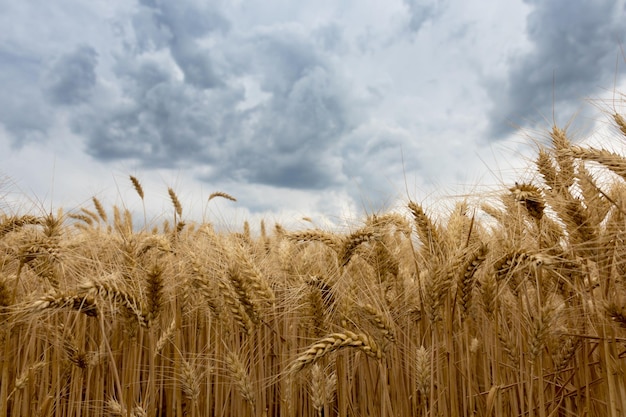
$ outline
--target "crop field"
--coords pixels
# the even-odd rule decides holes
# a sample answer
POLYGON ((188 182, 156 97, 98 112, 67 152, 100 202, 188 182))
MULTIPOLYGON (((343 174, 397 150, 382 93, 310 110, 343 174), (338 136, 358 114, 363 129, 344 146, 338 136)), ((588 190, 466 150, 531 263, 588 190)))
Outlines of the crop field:
MULTIPOLYGON (((279 224, 260 224, 260 233, 251 233, 247 222, 237 231, 219 232, 211 223, 183 222, 183 206, 172 189, 170 219, 152 230, 134 225, 131 212, 119 207, 105 207, 96 197, 83 209, 44 215, 14 214, 8 206, 0 219, 0 416, 188 416, 192 417, 473 416, 625 416, 626 408, 626 158, 611 151, 572 145, 565 130, 553 127, 548 145, 539 148, 534 163, 535 179, 503 186, 499 195, 476 206, 462 200, 444 216, 436 216, 417 201, 407 201, 405 210, 371 215, 347 233, 321 229, 288 230, 279 224)), ((626 140, 626 124, 622 116, 614 114, 615 140, 626 140)), ((142 184, 131 176, 132 185, 143 200, 142 184)), ((234 198, 218 192, 210 198, 234 198)))

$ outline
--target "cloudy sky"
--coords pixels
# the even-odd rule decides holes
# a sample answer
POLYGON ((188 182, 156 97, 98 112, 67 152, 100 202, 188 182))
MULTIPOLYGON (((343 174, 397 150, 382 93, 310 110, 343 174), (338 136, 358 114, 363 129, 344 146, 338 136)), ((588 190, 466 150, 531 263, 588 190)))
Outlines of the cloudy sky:
POLYGON ((57 0, 52 2, 0 0, 0 153, 5 205, 33 208, 78 207, 97 195, 107 206, 124 205, 134 210, 142 206, 127 176, 137 176, 146 190, 146 203, 150 219, 171 211, 166 188, 176 190, 188 217, 234 222, 260 217, 292 220, 307 216, 320 223, 334 222, 352 215, 397 207, 409 198, 419 201, 496 186, 533 154, 532 141, 555 121, 561 125, 577 114, 573 128, 581 133, 605 121, 588 99, 609 98, 623 82, 626 66, 619 48, 626 40, 626 6, 624 0, 567 1, 563 0, 336 0, 298 1, 276 0, 136 0, 57 0), (209 194, 219 190, 237 196, 238 202, 206 201, 209 194))

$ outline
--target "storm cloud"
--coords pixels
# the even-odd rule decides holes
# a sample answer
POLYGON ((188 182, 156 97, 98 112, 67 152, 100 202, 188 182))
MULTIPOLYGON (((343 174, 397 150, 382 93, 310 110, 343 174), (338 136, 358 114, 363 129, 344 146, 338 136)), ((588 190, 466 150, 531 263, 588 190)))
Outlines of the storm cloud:
POLYGON ((74 51, 65 54, 55 61, 44 77, 44 89, 52 104, 69 105, 79 104, 88 100, 96 83, 97 52, 91 47, 83 45, 77 47, 74 51))
MULTIPOLYGON (((233 32, 227 20, 216 11, 209 14, 208 22, 197 20, 198 11, 177 7, 175 12, 150 5, 143 8, 133 21, 135 45, 131 44, 116 60, 115 71, 116 83, 123 86, 120 97, 103 106, 94 104, 93 111, 82 114, 73 121, 74 131, 87 137, 87 152, 96 158, 104 160, 135 159, 144 167, 180 167, 190 164, 206 167, 204 180, 220 178, 292 188, 318 189, 333 185, 341 175, 341 166, 332 162, 336 144, 354 127, 354 111, 350 109, 350 91, 344 87, 342 78, 324 51, 299 28, 280 28, 245 34, 233 32), (210 56, 220 56, 214 62, 210 56), (230 37, 237 37, 236 44, 230 37)), ((331 38, 317 38, 327 46, 331 38)))
POLYGON ((39 80, 42 73, 41 59, 37 56, 16 48, 4 47, 0 46, 0 84, 4 90, 0 97, 0 122, 9 133, 12 147, 20 147, 27 143, 46 140, 47 132, 53 121, 53 113, 50 109, 41 90, 39 80))
POLYGON ((526 2, 532 9, 527 18, 526 33, 532 49, 523 54, 510 57, 508 61, 509 72, 502 80, 493 80, 487 85, 493 104, 489 117, 491 122, 490 136, 500 140, 513 129, 512 125, 526 126, 532 125, 532 121, 543 121, 542 117, 551 117, 553 104, 559 115, 566 106, 572 113, 563 115, 562 119, 568 119, 579 106, 571 106, 603 90, 612 88, 616 76, 623 76, 626 68, 623 64, 616 69, 615 62, 620 56, 620 43, 626 39, 626 6, 622 1, 604 0, 589 2, 577 2, 575 6, 567 0, 527 0, 526 2))

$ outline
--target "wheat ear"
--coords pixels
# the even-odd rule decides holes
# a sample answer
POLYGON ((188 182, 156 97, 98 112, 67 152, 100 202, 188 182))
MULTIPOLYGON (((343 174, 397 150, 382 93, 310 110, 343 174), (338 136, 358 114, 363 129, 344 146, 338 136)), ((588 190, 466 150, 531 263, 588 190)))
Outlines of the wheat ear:
POLYGON ((320 242, 337 252, 341 251, 342 244, 343 242, 340 237, 332 233, 316 229, 308 230, 288 233, 286 236, 289 240, 299 242, 308 242, 315 241, 320 242))
POLYGON ((182 390, 184 396, 194 404, 196 403, 200 395, 200 379, 198 375, 194 366, 188 361, 182 358, 181 380, 182 390))
POLYGON ((420 346, 417 350, 415 359, 416 379, 416 385, 417 391, 427 398, 429 395, 431 384, 431 355, 430 350, 425 348, 424 346, 420 346))
POLYGON ((621 327, 626 328, 626 304, 613 301, 606 304, 605 311, 607 315, 610 319, 621 327))
POLYGON ((139 181, 135 176, 131 175, 130 176, 130 180, 135 190, 142 200, 144 199, 144 192, 140 182, 139 181))
POLYGON ((238 356, 238 355, 231 351, 228 351, 226 355, 225 361, 228 371, 235 382, 243 398, 253 407, 255 406, 256 399, 250 377, 246 368, 238 356))
POLYGON ((362 310, 384 337, 391 343, 395 343, 395 333, 391 321, 377 308, 370 304, 359 305, 362 310))
POLYGON ((573 146, 564 152, 581 159, 596 162, 604 166, 622 178, 626 180, 626 158, 623 156, 603 149, 589 148, 584 148, 577 146, 573 146))
POLYGON ((523 183, 521 184, 516 183, 514 187, 510 188, 510 190, 516 200, 524 205, 530 216, 539 221, 543 216, 545 208, 545 202, 540 190, 535 185, 523 183))
POLYGON ((360 350, 369 356, 378 359, 382 359, 382 352, 372 338, 366 334, 362 333, 354 333, 346 330, 342 333, 334 333, 326 337, 315 343, 310 347, 289 366, 289 373, 295 373, 301 370, 307 365, 315 362, 330 353, 346 348, 355 348, 360 350))
POLYGON ((567 137, 566 131, 555 126, 554 126, 550 134, 555 151, 555 158, 559 168, 557 176, 558 186, 559 190, 564 190, 573 185, 575 177, 574 162, 573 157, 566 152, 572 145, 567 137))
POLYGON ((182 217, 182 206, 176 194, 172 188, 168 186, 168 193, 170 197, 172 203, 178 216, 178 217, 182 217))
POLYGON ((481 246, 468 257, 462 268, 457 288, 458 300, 460 302, 462 317, 466 315, 471 303, 472 295, 476 280, 475 278, 477 271, 485 261, 488 249, 486 244, 481 244, 481 246))
POLYGON ((218 192, 220 191, 216 192, 215 192, 210 195, 207 201, 211 201, 214 198, 219 197, 235 202, 237 201, 237 199, 231 195, 224 192, 218 192))
POLYGON ((94 224, 94 220, 89 216, 84 214, 76 213, 72 213, 67 216, 70 218, 82 222, 89 226, 93 226, 94 224))
POLYGON ((144 327, 149 327, 149 321, 140 300, 131 294, 122 289, 112 280, 108 280, 98 281, 90 280, 80 285, 80 289, 87 292, 92 295, 99 295, 105 298, 107 298, 125 307, 127 311, 131 312, 136 318, 139 324, 144 327))
POLYGON ((429 255, 439 255, 442 250, 442 241, 436 226, 425 213, 422 206, 410 200, 408 207, 414 217, 417 233, 420 240, 429 255))
POLYGON ((98 306, 94 297, 90 295, 72 294, 62 294, 54 292, 45 295, 38 300, 32 303, 29 308, 33 311, 41 311, 47 309, 56 309, 69 308, 81 312, 90 317, 98 317, 98 306))
POLYGON ((0 222, 0 238, 3 238, 7 234, 12 231, 16 230, 26 225, 37 225, 42 223, 40 219, 34 216, 27 215, 23 216, 14 216, 6 217, 2 216, 2 220, 0 222))
POLYGON ((118 401, 111 398, 105 402, 105 407, 107 412, 109 416, 114 417, 125 417, 129 416, 132 417, 147 417, 147 412, 140 406, 135 406, 129 413, 127 409, 118 401))
POLYGON ((339 261, 342 266, 346 266, 360 245, 378 238, 378 233, 370 227, 366 227, 356 231, 345 238, 341 249, 339 253, 339 261))
POLYGON ((531 361, 535 361, 541 352, 553 330, 553 325, 557 317, 558 310, 552 303, 547 303, 541 308, 538 316, 533 316, 531 320, 531 332, 530 330, 531 337, 529 351, 531 361))
POLYGON ((625 137, 626 135, 626 121, 623 116, 618 113, 616 113, 612 115, 621 132, 625 137))
POLYGON ((29 380, 31 380, 36 373, 47 365, 47 362, 43 361, 39 361, 23 370, 15 379, 14 391, 19 391, 25 387, 29 380))
POLYGON ((107 223, 108 219, 106 212, 103 207, 101 203, 96 197, 92 197, 92 200, 97 213, 104 223, 107 223))
POLYGON ((147 303, 147 319, 150 321, 156 321, 158 318, 163 307, 164 301, 164 286, 163 271, 162 267, 158 265, 154 265, 147 273, 146 281, 147 303))
POLYGON ((311 398, 314 409, 318 412, 318 416, 322 416, 324 407, 327 404, 331 402, 335 394, 337 381, 337 377, 334 372, 327 376, 323 368, 318 363, 311 366, 311 378, 310 382, 311 392, 311 398))

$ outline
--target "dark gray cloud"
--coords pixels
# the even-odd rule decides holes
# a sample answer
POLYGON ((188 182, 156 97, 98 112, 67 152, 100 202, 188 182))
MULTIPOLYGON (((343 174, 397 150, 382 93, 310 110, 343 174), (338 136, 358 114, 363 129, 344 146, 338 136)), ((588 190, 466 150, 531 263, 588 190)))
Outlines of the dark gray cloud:
POLYGON ((96 51, 90 46, 83 45, 77 47, 75 50, 62 56, 53 63, 51 67, 44 76, 44 88, 48 97, 52 104, 67 105, 75 105, 84 102, 89 98, 96 83, 96 68, 98 60, 96 51))
MULTIPOLYGON (((213 88, 220 85, 220 79, 212 62, 210 49, 201 47, 197 44, 197 40, 216 32, 226 33, 231 25, 211 3, 199 4, 192 2, 181 3, 161 2, 156 2, 149 0, 142 1, 148 10, 143 10, 151 15, 152 22, 158 30, 149 32, 148 35, 157 36, 154 40, 157 46, 164 40, 168 43, 170 53, 185 76, 185 82, 199 88, 213 88)), ((139 35, 143 36, 142 27, 134 26, 139 35)))
MULTIPOLYGON (((582 99, 612 87, 615 75, 615 65, 620 43, 626 39, 626 10, 623 2, 612 0, 603 0, 573 3, 566 0, 527 0, 532 9, 527 18, 527 36, 532 45, 532 50, 520 56, 511 57, 508 62, 509 72, 503 80, 492 80, 486 84, 493 103, 490 113, 490 138, 499 139, 512 131, 511 124, 527 126, 529 120, 542 121, 543 117, 551 118, 553 103, 556 110, 573 108, 566 103, 580 103, 582 99)), ((620 76, 624 74, 624 65, 618 70, 620 76)), ((563 114, 563 119, 570 119, 571 114, 563 114)))
POLYGON ((260 85, 271 85, 271 99, 245 112, 232 115, 238 127, 232 130, 238 135, 229 137, 225 145, 228 150, 228 160, 218 168, 225 176, 235 172, 241 180, 292 188, 321 188, 335 184, 341 175, 340 166, 329 162, 338 151, 337 146, 344 136, 353 126, 354 121, 348 100, 344 97, 346 93, 330 71, 320 66, 302 64, 307 58, 300 57, 295 67, 287 68, 277 80, 260 77, 260 85))
POLYGON ((39 86, 39 81, 42 71, 42 58, 28 52, 21 51, 19 45, 12 46, 0 46, 0 86, 2 86, 2 94, 0 94, 0 122, 10 134, 12 146, 18 147, 30 142, 39 141, 45 139, 47 132, 53 121, 53 113, 47 104, 39 86))
POLYGON ((445 7, 445 2, 441 0, 404 0, 404 3, 408 9, 409 13, 409 30, 416 33, 419 32, 424 25, 440 16, 445 7))
POLYGON ((86 137, 87 153, 100 160, 134 159, 145 167, 202 167, 206 181, 224 179, 292 188, 319 189, 337 184, 342 176, 342 166, 337 161, 339 150, 337 146, 359 120, 353 110, 351 94, 346 82, 333 65, 329 54, 341 43, 341 32, 328 26, 312 37, 297 27, 281 27, 265 28, 245 34, 235 31, 219 10, 198 10, 196 5, 171 7, 158 3, 145 2, 133 20, 134 37, 124 39, 123 52, 117 55, 112 83, 121 86, 121 98, 93 97, 91 108, 78 114, 73 121, 73 131, 86 137))
POLYGON ((87 139, 87 152, 98 159, 106 160, 127 159, 136 159, 145 167, 179 167, 186 162, 204 161, 215 164, 220 155, 218 148, 224 140, 223 126, 226 110, 232 108, 241 97, 236 90, 205 91, 178 80, 165 63, 140 57, 135 57, 117 62, 116 73, 124 93, 120 100, 113 100, 104 107, 94 103, 91 108, 74 119, 72 128, 87 139))

